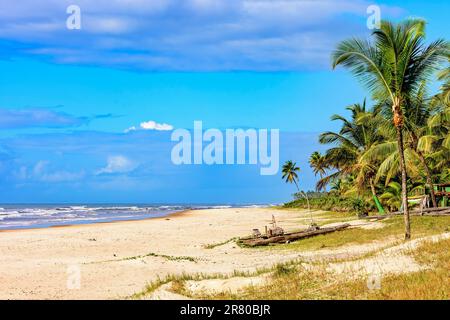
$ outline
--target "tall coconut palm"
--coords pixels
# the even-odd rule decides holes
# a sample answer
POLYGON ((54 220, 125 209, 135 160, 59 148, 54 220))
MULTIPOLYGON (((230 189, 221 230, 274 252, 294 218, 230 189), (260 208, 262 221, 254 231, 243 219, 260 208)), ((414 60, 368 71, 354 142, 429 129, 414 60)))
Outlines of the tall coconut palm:
POLYGON ((426 181, 429 189, 433 207, 437 207, 437 203, 434 191, 432 174, 429 165, 426 160, 424 152, 419 147, 419 143, 420 137, 425 136, 428 132, 428 124, 431 114, 432 105, 430 104, 431 100, 427 97, 426 90, 426 82, 423 82, 416 95, 409 99, 406 117, 405 125, 408 131, 410 137, 409 146, 416 154, 424 170, 426 181))
POLYGON ((416 93, 421 83, 426 80, 439 66, 448 53, 448 44, 443 40, 439 40, 428 45, 424 45, 425 31, 425 21, 417 19, 410 19, 397 24, 386 21, 381 21, 380 29, 373 31, 373 42, 357 39, 346 40, 340 43, 332 54, 333 68, 342 65, 350 70, 371 92, 374 100, 388 103, 392 120, 396 130, 397 142, 400 161, 399 166, 401 174, 402 200, 402 205, 404 213, 405 231, 405 239, 410 239, 411 236, 407 194, 407 175, 403 142, 406 101, 416 93))
MULTIPOLYGON (((419 148, 419 142, 422 136, 428 135, 429 128, 427 124, 430 118, 432 111, 431 99, 427 97, 425 81, 420 87, 416 95, 406 101, 407 107, 405 110, 405 126, 407 133, 405 140, 405 149, 404 149, 406 165, 409 171, 409 175, 425 176, 425 180, 430 192, 433 207, 437 206, 436 198, 433 188, 433 178, 429 162, 423 149, 419 148), (419 168, 422 167, 423 173, 419 168)), ((377 145, 375 145, 363 155, 362 160, 378 158, 382 160, 377 173, 376 180, 384 175, 386 186, 399 171, 399 158, 398 147, 395 135, 389 130, 385 130, 385 141, 377 145)), ((380 124, 381 128, 388 126, 391 122, 383 117, 380 124)))
POLYGON ((290 160, 286 161, 282 168, 282 178, 286 180, 284 181, 287 183, 294 183, 298 191, 300 191, 298 185, 298 176, 297 172, 301 170, 300 169, 296 164, 296 163, 290 160))

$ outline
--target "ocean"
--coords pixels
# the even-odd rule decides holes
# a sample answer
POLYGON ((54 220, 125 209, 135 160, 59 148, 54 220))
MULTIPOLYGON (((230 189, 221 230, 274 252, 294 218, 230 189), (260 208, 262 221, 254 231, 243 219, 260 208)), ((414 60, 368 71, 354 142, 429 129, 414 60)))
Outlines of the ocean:
POLYGON ((104 204, 100 205, 94 204, 83 205, 51 204, 0 204, 0 230, 35 228, 41 228, 53 226, 60 226, 78 224, 83 224, 131 220, 138 220, 161 217, 186 210, 196 210, 217 208, 246 207, 265 207, 271 205, 144 205, 104 204))

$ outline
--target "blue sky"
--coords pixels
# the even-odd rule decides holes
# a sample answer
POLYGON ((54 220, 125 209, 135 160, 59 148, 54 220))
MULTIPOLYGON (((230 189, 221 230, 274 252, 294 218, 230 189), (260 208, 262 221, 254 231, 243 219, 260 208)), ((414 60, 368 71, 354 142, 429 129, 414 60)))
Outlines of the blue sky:
MULTIPOLYGON (((280 162, 291 159, 301 166, 300 188, 312 189, 316 180, 307 163, 310 152, 325 149, 317 143, 317 133, 338 128, 328 118, 334 113, 344 113, 345 106, 364 100, 366 92, 346 71, 329 69, 329 55, 337 41, 353 36, 366 36, 369 32, 366 25, 368 2, 359 0, 275 1, 164 0, 144 1, 5 1, 0 0, 0 202, 127 202, 160 203, 273 203, 288 200, 294 186, 282 183, 280 176, 260 176, 258 166, 174 166, 170 160, 170 131, 141 130, 125 133, 126 129, 150 121, 178 128, 191 128, 194 120, 202 120, 206 128, 277 128, 281 130, 280 162), (68 4, 78 4, 81 10, 81 30, 69 30, 65 27, 68 4)), ((397 20, 410 16, 419 16, 428 19, 428 39, 449 38, 447 16, 450 4, 444 1, 384 1, 379 3, 382 17, 397 20)))

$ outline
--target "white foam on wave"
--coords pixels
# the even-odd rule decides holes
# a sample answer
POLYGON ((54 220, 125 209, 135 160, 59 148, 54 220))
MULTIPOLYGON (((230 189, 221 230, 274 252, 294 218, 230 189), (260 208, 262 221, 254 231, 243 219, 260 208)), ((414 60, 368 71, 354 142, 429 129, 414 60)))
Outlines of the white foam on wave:
MULTIPOLYGON (((202 207, 179 205, 170 205, 138 206, 128 205, 124 206, 116 205, 97 206, 81 205, 62 205, 58 206, 39 206, 33 207, 13 206, 0 210, 0 229, 22 228, 26 227, 41 226, 64 225, 73 223, 77 224, 82 223, 90 223, 98 221, 116 221, 134 219, 143 219, 155 216, 163 216, 167 214, 192 208, 196 209, 202 207)), ((216 206, 203 206, 203 208, 229 208, 232 206, 226 205, 220 205, 216 206)))

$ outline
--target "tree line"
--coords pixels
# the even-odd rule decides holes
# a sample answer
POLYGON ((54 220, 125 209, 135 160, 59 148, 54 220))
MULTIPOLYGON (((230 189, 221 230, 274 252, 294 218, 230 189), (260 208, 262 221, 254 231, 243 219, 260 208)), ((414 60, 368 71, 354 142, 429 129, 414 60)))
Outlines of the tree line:
MULTIPOLYGON (((444 39, 438 39, 430 43, 425 42, 426 21, 418 19, 410 19, 397 23, 382 21, 380 28, 374 31, 369 39, 360 39, 354 38, 340 42, 332 54, 332 69, 341 66, 350 71, 366 89, 371 101, 371 106, 364 100, 346 107, 350 114, 350 118, 336 114, 330 119, 341 123, 339 132, 328 131, 319 135, 319 142, 330 147, 323 153, 315 152, 310 156, 309 163, 314 172, 319 179, 316 186, 318 191, 332 189, 341 196, 371 199, 381 213, 385 207, 390 210, 403 210, 405 224, 405 239, 410 239, 411 235, 408 197, 421 194, 429 194, 431 206, 438 206, 433 184, 450 182, 450 44, 444 39), (430 85, 440 80, 441 86, 439 92, 431 94, 430 85)), ((283 167, 283 178, 288 182, 297 182, 299 169, 293 161, 287 161, 283 167)))

